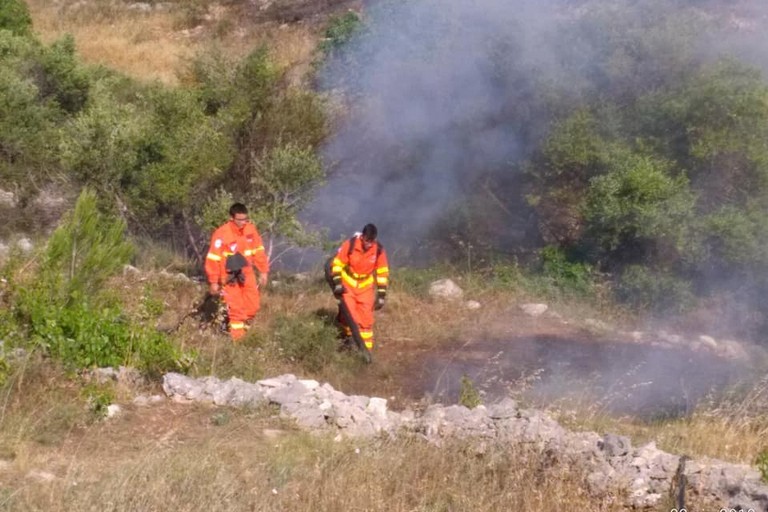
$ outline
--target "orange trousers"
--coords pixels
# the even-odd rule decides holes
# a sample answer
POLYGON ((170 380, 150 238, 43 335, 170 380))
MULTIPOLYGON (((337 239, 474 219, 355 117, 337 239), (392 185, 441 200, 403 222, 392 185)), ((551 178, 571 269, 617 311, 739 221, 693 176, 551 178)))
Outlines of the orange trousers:
MULTIPOLYGON (((369 350, 373 348, 374 342, 374 335, 373 330, 374 320, 375 286, 370 286, 364 289, 360 289, 349 287, 344 284, 345 292, 341 297, 350 312, 352 319, 357 325, 359 329, 361 337, 365 345, 369 350)), ((345 334, 348 336, 352 334, 350 327, 345 324, 343 316, 340 312, 339 317, 339 321, 344 328, 345 334)))
POLYGON ((255 272, 244 272, 245 278, 245 283, 240 283, 236 282, 228 284, 223 287, 222 296, 226 302, 229 321, 229 331, 233 341, 240 340, 245 334, 248 327, 245 323, 252 319, 260 309, 260 293, 256 281, 255 272))

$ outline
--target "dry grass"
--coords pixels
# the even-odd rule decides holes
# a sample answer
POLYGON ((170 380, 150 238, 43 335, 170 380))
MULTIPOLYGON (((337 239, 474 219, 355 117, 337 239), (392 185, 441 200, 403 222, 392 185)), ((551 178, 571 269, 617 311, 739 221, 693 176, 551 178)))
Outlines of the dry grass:
POLYGON ((305 23, 282 25, 271 22, 251 24, 236 7, 227 7, 211 2, 202 7, 200 19, 191 19, 190 10, 183 2, 168 4, 166 9, 155 9, 145 12, 129 9, 125 3, 99 2, 90 4, 67 0, 60 2, 28 0, 35 30, 43 42, 49 43, 68 33, 73 35, 79 55, 85 63, 103 65, 144 81, 159 81, 168 85, 175 85, 190 59, 205 48, 216 44, 227 56, 242 57, 261 45, 268 45, 275 65, 286 73, 290 83, 302 83, 314 57, 320 28, 313 24, 305 23))
MULTIPOLYGON (((243 410, 168 403, 143 409, 130 406, 131 393, 116 389, 118 401, 126 405, 125 414, 108 422, 95 421, 87 407, 79 380, 34 360, 4 389, 0 431, 0 510, 245 510, 492 511, 522 508, 529 510, 620 510, 619 506, 587 496, 577 468, 546 465, 539 453, 495 445, 481 450, 471 442, 450 442, 439 448, 411 438, 334 442, 330 437, 307 435, 277 417, 273 409, 243 410), (51 481, 39 481, 41 471, 49 474, 51 481)), ((397 288, 378 322, 380 342, 374 366, 355 365, 345 358, 311 376, 278 356, 269 335, 277 318, 313 314, 329 317, 335 309, 333 300, 318 275, 312 283, 289 283, 267 291, 256 326, 244 344, 235 346, 223 335, 198 330, 188 321, 176 335, 179 342, 200 352, 196 374, 238 375, 248 380, 288 372, 331 382, 337 389, 381 396, 395 393, 403 371, 402 362, 478 331, 497 328, 545 329, 547 319, 539 319, 526 326, 510 316, 521 296, 513 290, 477 292, 474 296, 485 305, 481 311, 470 311, 397 288)), ((647 424, 628 418, 613 418, 587 408, 563 421, 572 428, 629 434, 635 445, 654 439, 666 451, 752 463, 768 434, 764 415, 768 381, 763 381, 749 392, 709 406, 686 419, 647 424)), ((201 285, 156 274, 149 276, 126 276, 111 284, 112 289, 133 289, 138 293, 126 294, 129 310, 139 311, 147 296, 164 301, 167 313, 182 314, 203 290, 201 285)))
POLYGON ((751 389, 741 390, 700 405, 690 416, 646 422, 635 418, 611 416, 593 406, 575 410, 552 409, 565 425, 582 430, 592 430, 600 432, 612 432, 628 436, 632 439, 634 445, 654 441, 659 448, 672 453, 694 457, 709 457, 736 463, 754 464, 757 455, 768 448, 768 378, 764 378, 751 389))
POLYGON ((463 441, 437 447, 412 438, 335 442, 329 437, 308 435, 258 411, 227 411, 187 405, 167 404, 156 408, 128 411, 125 416, 72 434, 65 442, 46 452, 35 451, 0 474, 0 482, 7 491, 0 498, 0 510, 79 510, 150 511, 173 510, 196 511, 430 511, 437 510, 496 511, 518 508, 528 510, 622 510, 617 506, 585 495, 580 474, 572 468, 542 464, 539 452, 492 445, 482 450, 463 441), (36 481, 29 473, 35 469, 51 474, 51 482, 36 481))

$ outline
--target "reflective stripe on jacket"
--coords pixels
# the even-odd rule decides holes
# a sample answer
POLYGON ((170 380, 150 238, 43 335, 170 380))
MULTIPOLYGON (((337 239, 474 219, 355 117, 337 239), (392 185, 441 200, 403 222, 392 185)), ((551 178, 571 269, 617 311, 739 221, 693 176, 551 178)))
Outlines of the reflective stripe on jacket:
POLYGON ((209 283, 224 283, 226 279, 226 258, 238 252, 242 254, 250 264, 244 271, 252 272, 251 265, 255 266, 262 274, 269 272, 269 263, 264 248, 262 239, 255 226, 249 222, 241 229, 231 220, 214 231, 211 240, 205 263, 205 269, 209 283))
POLYGON ((380 247, 377 241, 373 242, 368 250, 364 251, 361 237, 357 236, 344 242, 338 250, 332 262, 331 272, 335 281, 341 280, 347 288, 363 290, 371 286, 375 283, 379 289, 385 290, 389 283, 389 271, 386 251, 380 247))

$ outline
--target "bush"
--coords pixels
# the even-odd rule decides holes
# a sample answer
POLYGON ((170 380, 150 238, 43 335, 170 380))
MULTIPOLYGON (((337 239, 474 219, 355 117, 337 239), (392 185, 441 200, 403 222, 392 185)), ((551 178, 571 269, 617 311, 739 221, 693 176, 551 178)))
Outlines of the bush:
POLYGON ((353 36, 360 26, 361 22, 360 15, 351 10, 343 15, 332 17, 329 21, 325 33, 325 39, 319 44, 319 49, 326 54, 330 53, 347 43, 353 36))
POLYGON ((640 265, 631 265, 626 268, 621 277, 616 290, 617 297, 625 302, 644 309, 651 309, 656 311, 681 312, 691 307, 695 300, 690 283, 674 276, 670 273, 654 271, 640 265))
POLYGON ((95 194, 86 189, 78 199, 74 211, 52 235, 44 252, 41 266, 31 275, 21 276, 18 282, 12 283, 13 305, 17 321, 26 328, 31 338, 52 356, 75 368, 95 366, 133 366, 153 374, 181 367, 182 354, 162 334, 147 328, 131 324, 122 314, 119 304, 105 299, 101 291, 106 280, 117 272, 128 260, 133 247, 124 239, 125 223, 98 213, 95 194))
POLYGON ((471 409, 476 407, 482 403, 480 395, 473 382, 467 375, 463 375, 460 384, 459 404, 471 409))
POLYGON ((55 43, 43 54, 41 64, 44 72, 40 78, 40 91, 42 98, 53 97, 62 109, 69 113, 76 113, 84 107, 87 100, 90 86, 90 80, 88 75, 85 71, 77 62, 75 56, 75 40, 70 34, 55 43))
POLYGON ((26 4, 23 0, 0 0, 0 29, 8 30, 17 35, 30 35, 32 27, 32 20, 26 4))
POLYGON ((589 293, 592 289, 593 285, 592 276, 592 268, 588 265, 584 263, 574 262, 569 261, 564 251, 552 246, 548 246, 540 251, 540 260, 541 270, 544 276, 552 280, 554 285, 564 291, 570 291, 582 294, 589 293))
POLYGON ((759 471, 764 482, 768 483, 768 448, 765 448, 757 457, 755 463, 759 471))
POLYGON ((336 358, 337 335, 336 329, 315 316, 281 317, 276 320, 274 335, 284 355, 288 360, 297 362, 306 370, 312 372, 319 371, 332 362, 336 358))

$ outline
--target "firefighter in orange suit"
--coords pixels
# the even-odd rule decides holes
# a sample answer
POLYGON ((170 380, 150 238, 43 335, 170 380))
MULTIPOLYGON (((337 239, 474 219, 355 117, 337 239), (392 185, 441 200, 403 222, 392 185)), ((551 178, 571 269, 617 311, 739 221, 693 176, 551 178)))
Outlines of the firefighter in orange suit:
MULTIPOLYGON (((377 239, 377 227, 372 224, 367 224, 361 233, 345 241, 338 250, 331 264, 331 271, 334 288, 334 295, 344 301, 354 321, 358 325, 361 337, 366 347, 371 350, 374 344, 373 326, 374 322, 374 310, 379 310, 384 306, 389 280, 389 272, 386 252, 377 239)), ((344 324, 344 318, 340 313, 339 318, 347 337, 351 336, 352 332, 349 326, 344 324)))
POLYGON ((229 210, 230 220, 214 231, 205 263, 205 269, 209 284, 209 290, 212 295, 221 294, 227 306, 229 322, 229 331, 233 341, 240 340, 246 332, 247 324, 256 314, 260 307, 260 298, 259 287, 265 287, 268 281, 269 264, 260 235, 255 226, 249 222, 247 207, 240 203, 234 203, 229 210), (257 284, 254 265, 259 272, 259 279, 257 284))

